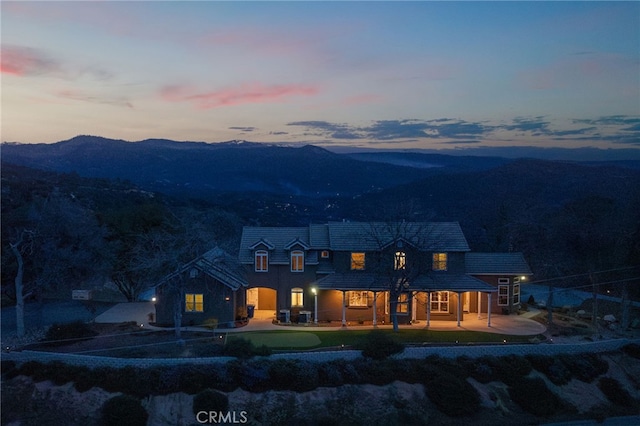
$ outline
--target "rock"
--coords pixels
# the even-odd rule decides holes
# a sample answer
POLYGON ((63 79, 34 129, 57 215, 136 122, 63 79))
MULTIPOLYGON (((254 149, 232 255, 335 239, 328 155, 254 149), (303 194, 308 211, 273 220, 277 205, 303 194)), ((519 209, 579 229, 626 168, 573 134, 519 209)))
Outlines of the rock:
POLYGON ((575 313, 578 315, 586 315, 586 311, 581 309, 582 310, 579 310, 575 313))
POLYGON ((617 321, 614 315, 610 314, 603 316, 604 321, 612 323, 617 321))

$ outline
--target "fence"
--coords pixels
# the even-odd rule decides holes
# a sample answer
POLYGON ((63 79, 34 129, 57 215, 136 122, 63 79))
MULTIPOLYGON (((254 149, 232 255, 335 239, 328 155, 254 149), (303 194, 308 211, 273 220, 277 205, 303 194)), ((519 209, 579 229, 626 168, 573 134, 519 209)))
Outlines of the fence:
MULTIPOLYGON (((630 343, 640 344, 640 339, 616 339, 576 344, 525 344, 471 345, 408 347, 401 353, 394 356, 394 358, 408 358, 419 359, 434 355, 450 358, 456 358, 464 355, 473 358, 484 356, 524 355, 531 354, 552 356, 564 353, 568 354, 597 353, 615 351, 630 343)), ((26 351, 2 353, 1 359, 14 361, 18 364, 30 361, 36 361, 44 363, 58 361, 71 365, 91 367, 107 367, 120 368, 128 366, 143 368, 159 366, 170 366, 188 364, 203 364, 224 363, 237 358, 231 357, 184 358, 119 358, 33 351, 26 351)), ((354 350, 299 352, 275 354, 271 355, 269 359, 301 359, 317 362, 324 362, 340 359, 353 360, 361 357, 361 352, 354 350)))

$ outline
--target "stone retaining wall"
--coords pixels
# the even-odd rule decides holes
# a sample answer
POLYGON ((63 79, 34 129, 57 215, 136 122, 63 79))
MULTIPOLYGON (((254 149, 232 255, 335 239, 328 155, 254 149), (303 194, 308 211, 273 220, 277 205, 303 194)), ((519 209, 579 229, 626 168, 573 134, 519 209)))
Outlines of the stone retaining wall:
MULTIPOLYGON (((495 356, 536 354, 553 356, 563 353, 574 354, 607 352, 617 350, 630 343, 640 344, 640 339, 616 339, 593 342, 574 344, 533 344, 513 345, 509 344, 499 345, 471 345, 408 347, 400 354, 393 356, 397 358, 411 358, 418 359, 433 355, 451 358, 456 358, 463 355, 473 358, 491 355, 495 356)), ((1 359, 22 363, 29 361, 36 361, 44 363, 58 361, 77 366, 122 368, 128 366, 144 368, 159 366, 167 366, 187 364, 201 364, 224 363, 237 358, 231 357, 185 358, 158 359, 152 358, 117 358, 33 351, 26 351, 2 353, 1 359)), ((325 362, 340 359, 352 360, 361 357, 361 352, 354 350, 343 350, 339 351, 326 351, 272 354, 268 359, 301 359, 317 362, 325 362)))

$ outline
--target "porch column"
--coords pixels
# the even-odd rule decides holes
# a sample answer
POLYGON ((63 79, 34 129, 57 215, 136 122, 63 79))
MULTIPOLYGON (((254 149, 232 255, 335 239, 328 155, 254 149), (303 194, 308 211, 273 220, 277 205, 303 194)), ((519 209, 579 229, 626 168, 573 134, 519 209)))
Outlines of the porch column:
POLYGON ((457 326, 460 327, 461 325, 461 320, 462 302, 462 298, 461 295, 463 294, 458 292, 457 294, 458 298, 457 305, 457 326))
POLYGON ((346 291, 342 291, 342 325, 343 327, 346 326, 346 291))
POLYGON ((373 294, 373 319, 372 323, 375 328, 377 325, 377 292, 374 291, 373 294))
POLYGON ((477 293, 477 307, 478 319, 481 319, 481 307, 482 303, 481 298, 482 293, 479 290, 477 293))
POLYGON ((417 307, 416 292, 412 292, 412 323, 415 323, 417 319, 416 314, 417 307))
POLYGON ((431 296, 430 298, 431 292, 427 292, 427 312, 426 327, 428 328, 430 325, 431 306, 431 301, 430 303, 431 296))
POLYGON ((491 309, 492 293, 489 292, 488 295, 488 307, 487 311, 488 315, 488 321, 487 326, 490 327, 491 327, 491 309))

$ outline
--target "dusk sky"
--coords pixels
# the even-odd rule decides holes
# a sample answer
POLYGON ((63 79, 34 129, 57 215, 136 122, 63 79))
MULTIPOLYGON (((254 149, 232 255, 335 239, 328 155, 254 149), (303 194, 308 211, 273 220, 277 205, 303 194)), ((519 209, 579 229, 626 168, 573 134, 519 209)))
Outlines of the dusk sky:
POLYGON ((640 2, 112 2, 1 2, 2 141, 29 142, 54 142, 85 134, 134 141, 150 138, 214 142, 241 139, 258 142, 295 142, 329 146, 341 145, 430 149, 489 146, 640 148, 640 2))

